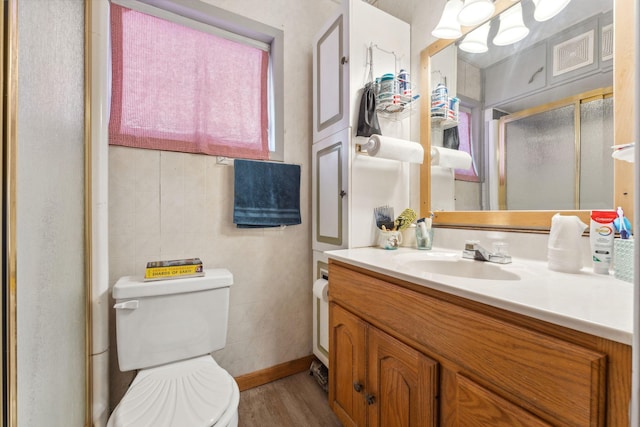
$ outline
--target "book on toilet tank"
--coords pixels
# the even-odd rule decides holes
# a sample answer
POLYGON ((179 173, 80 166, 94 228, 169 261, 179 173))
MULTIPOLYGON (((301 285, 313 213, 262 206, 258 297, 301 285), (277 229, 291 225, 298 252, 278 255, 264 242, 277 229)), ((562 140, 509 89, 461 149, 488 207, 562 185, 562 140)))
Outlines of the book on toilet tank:
POLYGON ((203 262, 198 258, 190 258, 188 259, 184 259, 160 261, 152 261, 147 263, 144 280, 147 281, 160 280, 176 278, 197 277, 204 276, 203 262))

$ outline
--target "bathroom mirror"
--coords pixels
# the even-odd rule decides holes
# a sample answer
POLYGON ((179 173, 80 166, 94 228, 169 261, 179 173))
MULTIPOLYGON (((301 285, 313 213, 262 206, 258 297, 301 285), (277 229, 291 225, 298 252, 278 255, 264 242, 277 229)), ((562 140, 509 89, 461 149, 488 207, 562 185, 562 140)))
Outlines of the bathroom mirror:
MULTIPOLYGON (((632 81, 625 71, 632 68, 632 22, 622 26, 619 21, 628 19, 621 10, 631 10, 631 0, 588 0, 570 2, 564 11, 548 21, 536 23, 532 16, 534 7, 533 0, 497 0, 488 40, 489 52, 468 54, 459 48, 460 41, 475 28, 462 27, 463 36, 456 40, 438 40, 421 53, 421 93, 425 100, 421 106, 421 141, 425 149, 425 162, 421 168, 421 215, 434 211, 434 222, 440 226, 473 227, 544 231, 549 229, 551 216, 558 212, 577 214, 587 223, 589 209, 623 207, 628 216, 633 216, 633 164, 609 160, 611 145, 631 142, 633 137, 625 123, 633 116, 632 81), (475 131, 473 135, 481 145, 478 174, 477 183, 456 181, 456 204, 445 209, 436 206, 439 195, 432 193, 431 182, 437 183, 437 171, 432 175, 429 152, 432 145, 443 145, 443 133, 438 122, 432 122, 430 96, 437 82, 451 87, 453 94, 464 93, 477 95, 460 96, 469 112, 475 107, 476 118, 470 122, 475 131), (505 201, 508 184, 505 162, 509 157, 527 160, 513 169, 520 171, 533 169, 526 162, 549 164, 557 162, 560 175, 567 175, 570 188, 564 190, 572 200, 568 203, 556 204, 530 201, 511 208, 505 201), (546 119, 537 117, 542 112, 575 129, 570 129, 568 146, 562 150, 569 161, 537 157, 538 150, 529 144, 525 153, 516 152, 516 142, 510 146, 504 135, 513 134, 517 118, 525 117, 548 128, 546 119), (515 4, 522 8, 524 22, 530 29, 529 36, 517 43, 497 49, 491 44, 499 25, 499 15, 515 4), (579 109, 595 100, 608 106, 609 123, 595 125, 602 135, 595 158, 585 159, 579 148, 592 144, 584 138, 598 134, 585 128, 586 117, 579 109), (584 41, 585 46, 592 46, 593 56, 582 63, 575 62, 562 69, 563 48, 570 48, 584 41), (590 186, 601 174, 609 174, 611 178, 604 199, 590 204, 573 202, 586 199, 590 186), (472 203, 465 202, 461 188, 475 186, 479 188, 472 203), (621 43, 614 58, 607 54, 615 43, 621 43), (513 64, 518 57, 526 62, 521 68, 513 64), (487 143, 490 131, 495 133, 494 144, 487 143), (482 83, 477 88, 473 87, 473 78, 482 83), (616 20, 615 38, 610 25, 616 20), (613 70, 617 73, 613 84, 613 70), (589 83, 580 82, 588 77, 589 83)), ((526 182, 536 182, 536 176, 525 175, 519 178, 524 184, 524 192, 534 193, 526 182)), ((549 193, 558 192, 552 178, 549 193)), ((548 138, 557 139, 554 131, 549 131, 548 138)), ((553 156, 557 148, 553 145, 550 149, 553 156)), ((515 188, 515 177, 511 189, 515 188)))

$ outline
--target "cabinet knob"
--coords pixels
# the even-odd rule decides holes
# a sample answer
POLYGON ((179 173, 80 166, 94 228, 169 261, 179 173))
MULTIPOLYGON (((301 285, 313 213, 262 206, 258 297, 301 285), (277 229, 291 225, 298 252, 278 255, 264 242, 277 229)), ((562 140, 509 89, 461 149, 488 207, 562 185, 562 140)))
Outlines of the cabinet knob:
POLYGON ((361 384, 357 382, 353 383, 354 390, 359 393, 362 391, 362 384, 361 384))
POLYGON ((339 194, 340 197, 343 198, 348 194, 343 190, 341 190, 339 194))
POLYGON ((367 394, 365 397, 366 401, 368 405, 371 405, 375 403, 375 396, 371 395, 372 394, 367 394))
POLYGON ((340 61, 343 66, 345 64, 348 63, 348 58, 346 57, 342 57, 340 61))

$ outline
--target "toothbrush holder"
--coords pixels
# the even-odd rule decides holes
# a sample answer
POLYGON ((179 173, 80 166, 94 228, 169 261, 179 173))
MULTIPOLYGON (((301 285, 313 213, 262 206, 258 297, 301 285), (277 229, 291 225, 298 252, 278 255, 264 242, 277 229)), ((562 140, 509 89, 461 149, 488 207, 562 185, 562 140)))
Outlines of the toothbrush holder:
POLYGON ((627 282, 633 282, 634 270, 634 239, 624 239, 616 238, 614 241, 614 252, 613 261, 614 277, 627 282))
POLYGON ((421 227, 416 227, 416 241, 417 249, 422 250, 432 250, 434 232, 433 234, 433 228, 426 229, 426 228, 421 229, 421 227))

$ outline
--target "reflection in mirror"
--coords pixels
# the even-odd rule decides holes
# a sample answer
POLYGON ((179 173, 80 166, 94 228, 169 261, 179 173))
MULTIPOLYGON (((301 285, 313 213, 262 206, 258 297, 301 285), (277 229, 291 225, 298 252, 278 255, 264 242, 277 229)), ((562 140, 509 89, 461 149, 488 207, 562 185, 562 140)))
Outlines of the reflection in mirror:
POLYGON ((461 39, 430 57, 429 89, 434 90, 440 84, 446 86, 449 98, 458 98, 460 111, 469 113, 469 130, 461 132, 460 126, 437 117, 431 120, 430 142, 432 146, 446 146, 451 127, 456 127, 461 147, 465 144, 473 159, 472 169, 478 174, 475 180, 466 179, 463 170, 451 173, 431 165, 430 209, 434 211, 515 209, 520 210, 565 210, 605 208, 613 208, 613 165, 610 147, 613 142, 612 108, 613 62, 613 0, 588 0, 571 2, 556 16, 546 22, 538 22, 533 17, 535 6, 533 0, 521 0, 523 23, 530 31, 522 41, 505 46, 496 46, 493 42, 499 27, 499 17, 469 33, 461 39), (460 49, 461 42, 473 39, 487 42, 488 52, 470 53, 460 49), (539 127, 528 133, 521 130, 535 121, 539 127), (542 186, 540 176, 545 176, 550 185, 542 186), (488 35, 476 37, 481 30, 488 35))
POLYGON ((498 149, 499 167, 499 187, 490 189, 490 194, 499 193, 499 204, 496 208, 492 203, 490 208, 525 210, 547 209, 576 210, 609 209, 613 206, 613 160, 610 147, 613 136, 613 99, 610 92, 592 91, 555 104, 550 108, 533 109, 501 117, 499 129, 500 144, 498 149))

